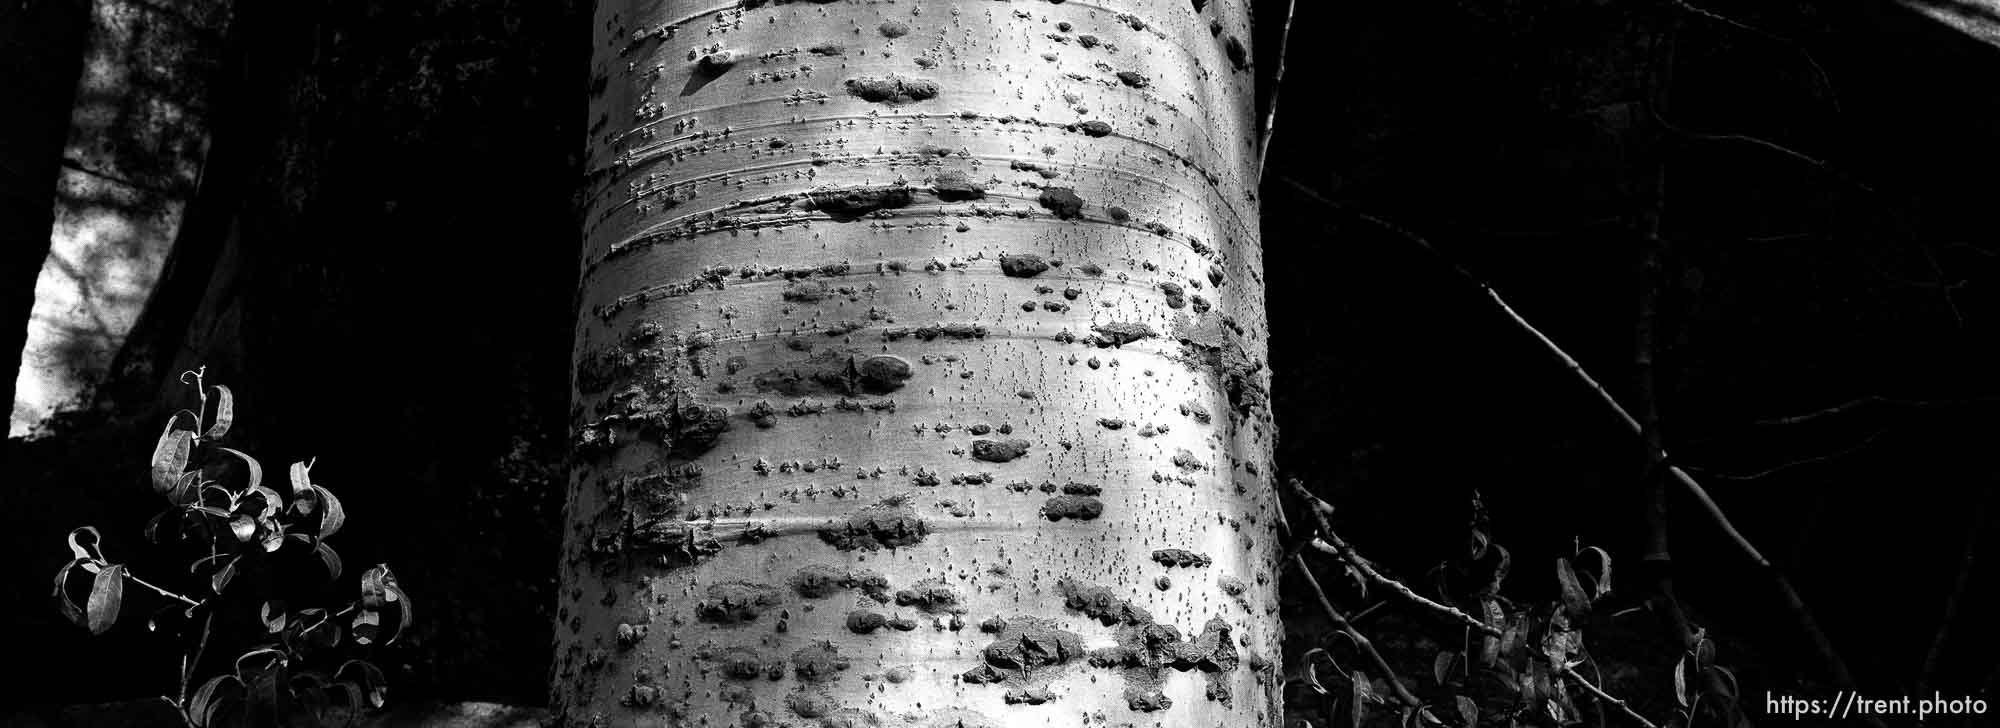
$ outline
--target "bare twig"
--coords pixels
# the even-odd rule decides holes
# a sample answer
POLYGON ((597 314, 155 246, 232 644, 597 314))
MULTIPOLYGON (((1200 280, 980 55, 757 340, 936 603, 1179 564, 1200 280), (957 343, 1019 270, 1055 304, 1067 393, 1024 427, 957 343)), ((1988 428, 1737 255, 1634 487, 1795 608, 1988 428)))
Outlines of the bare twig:
POLYGON ((1401 582, 1381 574, 1353 552, 1352 548, 1329 530, 1322 530, 1321 535, 1335 543, 1319 539, 1312 541, 1315 549, 1338 557, 1361 572, 1364 577, 1410 602, 1461 623, 1465 626, 1488 636, 1503 637, 1503 631, 1451 606, 1442 604, 1418 594, 1401 582))
POLYGON ((1625 701, 1610 695, 1575 671, 1573 667, 1562 667, 1559 673, 1574 680, 1582 687, 1602 702, 1612 705, 1622 710, 1624 714, 1645 728, 1658 728, 1655 724, 1637 712, 1625 701))
POLYGON ((1829 75, 1809 51, 1799 42, 1707 9, 1693 5, 1685 0, 1672 0, 1674 4, 1684 11, 1752 33, 1797 50, 1814 72, 1819 82, 1825 89, 1835 112, 1840 114, 1841 106, 1837 91, 1833 85, 1829 75))
POLYGON ((1814 167, 1836 180, 1869 194, 1881 194, 1876 189, 1823 160, 1793 149, 1777 142, 1751 135, 1727 133, 1720 134, 1699 132, 1678 127, 1655 113, 1654 118, 1663 128, 1687 138, 1704 141, 1743 143, 1760 147, 1777 154, 1791 158, 1814 167))
POLYGON ((1706 477, 1732 481, 1749 481, 1761 479, 1793 468, 1825 462, 1848 456, 1864 450, 1887 432, 1888 428, 1883 428, 1875 431, 1855 445, 1830 453, 1789 461, 1750 474, 1729 474, 1707 469, 1689 467, 1691 471, 1699 473, 1706 477))
POLYGON ((1995 501, 2000 498, 2000 491, 1989 490, 1972 517, 1953 587, 1946 600, 1943 616, 1926 655, 1918 676, 1916 693, 1920 695, 1927 692, 1933 678, 1954 624, 1957 620, 1960 606, 1975 567, 1976 556, 1980 547, 1980 537, 1995 501))
POLYGON ((1274 130, 1277 108, 1286 66, 1286 59, 1291 28, 1296 4, 1296 0, 1290 0, 1287 5, 1285 18, 1282 28, 1276 66, 1272 86, 1258 148, 1258 180, 1262 179, 1274 130))
MULTIPOLYGON (((1409 707, 1420 707, 1421 703, 1402 683, 1397 674, 1368 638, 1353 626, 1352 622, 1333 605, 1319 582, 1300 553, 1293 552, 1289 559, 1309 586, 1323 611, 1336 628, 1350 638, 1361 651, 1367 655, 1375 667, 1389 684, 1397 699, 1409 707)), ((1294 484, 1306 499, 1305 506, 1315 514, 1315 518, 1323 520, 1325 516, 1317 509, 1326 504, 1294 484)), ((1281 525, 1289 535, 1290 531, 1289 525, 1281 519, 1281 525)))
POLYGON ((1368 639, 1357 630, 1351 624, 1330 601, 1318 581, 1305 563, 1302 555, 1294 555, 1293 559, 1301 575, 1310 587, 1322 610, 1339 630, 1348 636, 1369 659, 1388 683, 1398 701, 1410 707, 1418 707, 1422 704, 1403 684, 1392 667, 1368 639))
POLYGON ((191 606, 200 606, 200 603, 187 597, 164 589, 141 579, 128 570, 123 572, 126 580, 152 590, 164 597, 176 600, 191 606))
MULTIPOLYGON (((1737 529, 1704 488, 1689 474, 1661 452, 1659 460, 1667 465, 1667 472, 1697 503, 1705 514, 1753 565, 1767 572, 1779 590, 1787 608, 1799 622, 1842 689, 1854 689, 1852 675, 1788 579, 1737 529)), ((1608 408, 1633 435, 1643 435, 1643 428, 1621 404, 1570 355, 1512 308, 1495 290, 1454 262, 1446 258, 1426 239, 1380 218, 1350 208, 1328 199, 1287 176, 1283 181, 1303 195, 1333 209, 1344 212, 1396 235, 1434 255, 1487 295, 1488 299, 1521 330, 1536 340, 1608 408)))

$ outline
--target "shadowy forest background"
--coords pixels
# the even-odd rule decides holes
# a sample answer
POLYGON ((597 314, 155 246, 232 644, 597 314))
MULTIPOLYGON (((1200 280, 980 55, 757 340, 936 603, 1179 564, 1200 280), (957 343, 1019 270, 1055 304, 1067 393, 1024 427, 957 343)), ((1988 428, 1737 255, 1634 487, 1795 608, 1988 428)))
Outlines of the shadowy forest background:
MULTIPOLYGON (((1388 572, 1421 587, 1429 568, 1462 552, 1474 491, 1516 565, 1503 593, 1521 603, 1558 598, 1553 561, 1589 544, 1608 549, 1620 569, 1612 601, 1635 607, 1649 595, 1647 494, 1664 469, 1589 389, 1452 266, 1482 279, 1623 401, 1793 583, 1864 692, 1885 698, 1931 690, 1993 699, 2000 684, 2000 538, 1994 538, 2000 433, 2000 246, 1993 215, 2000 189, 2000 21, 1991 4, 1945 0, 1743 0, 1298 2, 1277 84, 1285 0, 1257 2, 1259 99, 1277 110, 1262 199, 1280 468, 1335 505, 1338 532, 1388 572)), ((313 477, 336 488, 352 515, 338 545, 350 566, 390 562, 421 609, 414 633, 377 654, 400 701, 545 702, 560 514, 589 44, 588 3, 571 0, 28 1, 0 11, 1 342, 17 352, 30 321, 61 334, 26 365, 75 395, 0 454, 1 607, 14 675, 0 683, 0 715, 169 693, 178 657, 136 619, 93 639, 51 609, 47 591, 71 527, 97 524, 110 551, 140 555, 138 532, 155 507, 143 479, 160 423, 189 396, 176 375, 199 364, 238 393, 237 446, 273 464, 318 457, 313 477)), ((1675 589, 1690 620, 1709 631, 1756 720, 1765 693, 1827 698, 1836 681, 1771 584, 1678 489, 1667 491, 1675 589)), ((1642 610, 1606 622, 1586 637, 1609 690, 1659 722, 1675 712, 1671 671, 1679 651, 1661 620, 1642 610)), ((1360 594, 1331 557, 1307 552, 1334 599, 1410 679, 1460 638, 1378 589, 1360 594)), ((1335 646, 1313 594, 1286 573, 1288 719, 1339 726, 1299 671, 1304 651, 1335 646)))

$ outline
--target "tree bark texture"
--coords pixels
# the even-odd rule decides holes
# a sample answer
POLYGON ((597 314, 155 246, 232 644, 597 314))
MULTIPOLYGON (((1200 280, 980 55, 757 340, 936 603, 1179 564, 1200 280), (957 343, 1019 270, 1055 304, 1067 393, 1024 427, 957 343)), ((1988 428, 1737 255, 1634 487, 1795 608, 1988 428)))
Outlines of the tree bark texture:
POLYGON ((566 724, 729 726, 1271 726, 1279 722, 1275 509, 1269 418, 1246 1, 921 2, 605 0, 596 11, 574 377, 572 471, 562 562, 551 708, 566 724))
POLYGON ((90 5, 85 0, 31 0, 0 9, 0 70, 0 98, 8 99, 8 111, 0 114, 0 360, 0 400, 11 413, 15 398, 15 387, 38 277, 50 250, 57 182, 78 82, 83 69, 85 41, 90 25, 90 5))

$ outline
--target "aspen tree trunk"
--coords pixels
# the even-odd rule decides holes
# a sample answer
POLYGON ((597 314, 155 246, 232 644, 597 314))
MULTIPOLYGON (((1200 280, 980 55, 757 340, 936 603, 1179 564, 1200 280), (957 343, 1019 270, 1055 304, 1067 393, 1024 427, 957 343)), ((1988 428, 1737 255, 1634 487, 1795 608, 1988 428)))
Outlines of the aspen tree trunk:
POLYGON ((565 724, 701 726, 1277 726, 1276 524, 1261 287, 1246 0, 1037 1, 601 0, 597 10, 575 371, 573 465, 563 557, 551 706, 565 724))

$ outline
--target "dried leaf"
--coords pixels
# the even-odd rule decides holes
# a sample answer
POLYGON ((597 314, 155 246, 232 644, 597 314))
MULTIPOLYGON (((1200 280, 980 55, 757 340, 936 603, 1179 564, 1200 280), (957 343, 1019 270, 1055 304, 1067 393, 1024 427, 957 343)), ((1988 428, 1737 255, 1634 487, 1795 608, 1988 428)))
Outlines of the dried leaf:
POLYGON ((1568 558, 1557 558, 1556 563, 1557 578, 1563 607, 1571 618, 1581 618, 1588 613, 1591 601, 1584 591, 1568 558))
POLYGON ((330 580, 337 580, 343 572, 343 564, 337 553, 327 544, 321 542, 315 544, 315 551, 328 573, 330 580))
POLYGON ((399 616, 397 630, 385 639, 385 644, 392 643, 408 630, 413 623, 413 606, 406 593, 398 586, 392 585, 389 601, 395 604, 399 616))
POLYGON ((176 505, 186 505, 196 501, 202 479, 200 470, 183 473, 174 490, 167 495, 167 500, 176 505))
POLYGON ((225 563, 211 577, 212 592, 217 595, 221 595, 236 574, 238 560, 238 556, 230 555, 225 563))
POLYGON ((356 643, 363 645, 369 645, 374 643, 380 630, 380 616, 377 611, 363 608, 358 610, 352 620, 350 631, 356 643))
POLYGON ((347 707, 346 713, 347 717, 344 726, 352 726, 356 724, 366 709, 367 698, 366 693, 361 686, 351 681, 341 681, 333 684, 346 701, 347 707))
POLYGON ((327 683, 318 673, 306 672, 292 676, 288 688, 295 700, 300 704, 305 715, 311 717, 310 724, 323 728, 325 724, 325 716, 331 706, 331 702, 326 689, 327 683))
POLYGON ((192 448, 194 432, 175 428, 178 421, 177 417, 169 422, 156 444, 155 450, 150 461, 152 481, 156 493, 165 496, 172 494, 186 469, 192 448))
POLYGON ((382 707, 386 702, 387 681, 381 670, 371 663, 360 660, 349 660, 336 671, 335 678, 354 681, 360 685, 366 693, 368 704, 376 708, 382 707))
POLYGON ((1440 651, 1435 657, 1433 663, 1433 675, 1436 682, 1441 685, 1446 684, 1459 657, 1459 653, 1452 651, 1440 651))
POLYGON ((283 651, 270 648, 261 648, 248 651, 239 656, 235 662, 235 675, 247 683, 286 664, 287 658, 283 651))
POLYGON ((231 674, 222 674, 214 677, 202 684, 184 706, 185 714, 198 728, 209 728, 218 725, 215 719, 222 703, 233 700, 240 700, 247 691, 241 680, 231 674))
POLYGON ((114 625, 121 609, 126 567, 122 565, 111 565, 98 572, 94 579, 92 589, 87 602, 87 627, 94 636, 104 634, 114 625))
POLYGON ((1698 639, 1694 651, 1696 659, 1695 664, 1696 669, 1703 669, 1713 666, 1715 661, 1715 647, 1714 642, 1704 637, 1698 639))
POLYGON ((1306 683, 1316 694, 1324 696, 1328 694, 1327 690, 1319 681, 1317 675, 1317 668, 1313 659, 1316 654, 1326 656, 1328 660, 1332 661, 1331 655, 1324 648, 1313 648, 1305 653, 1302 658, 1302 676, 1306 683))
POLYGON ((1355 670, 1349 675, 1351 687, 1351 726, 1365 726, 1366 704, 1370 689, 1366 674, 1359 670, 1355 670))
POLYGON ((1454 702, 1465 728, 1477 728, 1479 713, 1477 703, 1470 698, 1462 695, 1455 697, 1454 702))
POLYGON ((1501 587, 1511 568, 1511 552, 1499 543, 1491 544, 1491 550, 1497 550, 1499 555, 1491 577, 1485 589, 1490 594, 1500 593, 1501 587))
POLYGON ((276 634, 285 630, 289 621, 282 601, 265 601, 260 606, 260 618, 264 623, 268 633, 276 634))
POLYGON ((1712 665, 1706 669, 1715 674, 1719 681, 1726 689, 1726 694, 1721 697, 1733 704, 1740 694, 1738 682, 1732 671, 1719 665, 1712 665))
POLYGON ((211 440, 220 438, 227 434, 234 420, 234 408, 233 395, 228 387, 223 385, 214 385, 213 389, 217 391, 216 413, 213 422, 204 437, 211 440))
POLYGON ((58 611, 70 622, 80 627, 87 626, 85 611, 70 598, 68 584, 72 570, 81 565, 89 565, 93 563, 88 559, 79 558, 73 560, 59 569, 55 576, 52 598, 58 611))
MULTIPOLYGON (((1481 640, 1481 658, 1483 666, 1492 667, 1503 653, 1511 652, 1512 648, 1508 641, 1488 635, 1481 640)), ((1511 633, 1505 632, 1507 622, 1504 611, 1496 599, 1491 597, 1481 599, 1481 606, 1485 620, 1492 627, 1503 629, 1503 636, 1512 637, 1511 633)))
MULTIPOLYGON (((312 486, 309 474, 310 466, 307 462, 301 461, 292 464, 289 469, 289 478, 292 488, 292 492, 295 499, 302 499, 309 498, 312 494, 312 486)), ((302 513, 309 515, 313 512, 313 504, 308 501, 301 505, 302 513)))
POLYGON ((335 647, 339 642, 342 634, 340 624, 327 617, 304 630, 301 635, 306 644, 322 649, 335 647))
POLYGON ((316 485, 311 487, 324 509, 320 520, 319 537, 323 539, 331 536, 338 532, 344 524, 345 519, 344 508, 338 498, 333 495, 328 489, 316 485))
POLYGON ((362 573, 360 585, 361 597, 363 607, 369 609, 380 609, 388 602, 393 601, 389 588, 396 585, 395 577, 386 564, 379 564, 362 573))
POLYGON ((1589 546, 1579 551, 1575 555, 1579 557, 1587 553, 1594 553, 1598 558, 1599 569, 1597 573, 1583 572, 1583 576, 1588 576, 1591 580, 1590 594, 1593 601, 1601 598, 1612 591, 1612 559, 1608 552, 1601 548, 1594 546, 1589 546))
POLYGON ((101 535, 93 526, 83 526, 72 530, 68 536, 68 543, 73 553, 75 559, 86 560, 104 561, 99 545, 101 544, 101 535))

